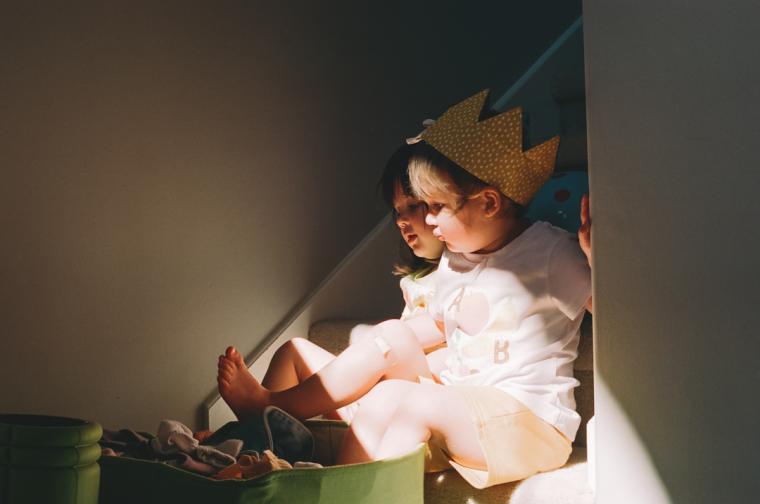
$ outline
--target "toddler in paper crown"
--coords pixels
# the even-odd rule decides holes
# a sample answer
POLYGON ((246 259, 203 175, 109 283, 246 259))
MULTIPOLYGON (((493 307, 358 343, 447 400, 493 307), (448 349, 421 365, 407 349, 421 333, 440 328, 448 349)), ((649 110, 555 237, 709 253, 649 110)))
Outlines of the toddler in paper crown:
POLYGON ((453 107, 419 136, 408 166, 412 189, 428 206, 426 222, 447 246, 435 274, 434 294, 425 312, 401 321, 386 321, 374 327, 372 337, 361 339, 308 380, 286 391, 274 392, 261 387, 228 353, 226 399, 239 405, 242 400, 249 415, 271 403, 304 419, 361 398, 360 405, 342 445, 340 464, 380 459, 408 453, 423 441, 429 446, 428 469, 442 469, 445 463, 455 467, 472 485, 481 488, 522 478, 564 465, 581 419, 575 410, 573 368, 585 306, 590 306, 590 267, 575 237, 544 222, 531 223, 522 216, 524 206, 552 172, 559 140, 555 138, 526 151, 522 150, 522 120, 520 108, 480 121, 480 116, 487 94, 486 90, 453 107), (431 373, 419 342, 446 338, 448 356, 443 370, 431 373))

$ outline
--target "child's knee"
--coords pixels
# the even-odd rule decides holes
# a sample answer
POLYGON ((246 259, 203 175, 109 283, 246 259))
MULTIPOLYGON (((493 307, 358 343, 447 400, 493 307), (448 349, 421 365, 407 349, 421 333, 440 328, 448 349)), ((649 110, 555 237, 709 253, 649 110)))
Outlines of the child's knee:
POLYGON ((378 382, 365 396, 361 401, 362 405, 366 402, 376 403, 380 404, 395 403, 401 402, 407 391, 411 382, 403 380, 391 379, 378 382))
POLYGON ((423 424, 427 425, 432 417, 436 415, 439 408, 438 402, 436 398, 418 387, 404 396, 401 406, 397 411, 397 415, 401 416, 396 420, 413 423, 419 425, 423 424))
POLYGON ((374 326, 366 324, 358 324, 352 328, 349 338, 349 344, 353 344, 359 341, 365 340, 371 337, 373 332, 374 326))
POLYGON ((396 358, 402 358, 410 352, 414 352, 421 349, 413 332, 404 322, 397 320, 390 320, 381 323, 374 327, 373 333, 370 338, 374 343, 386 356, 392 351, 396 353, 396 358))
POLYGON ((437 413, 431 406, 429 401, 424 394, 417 394, 418 391, 413 389, 406 389, 401 395, 396 397, 397 402, 394 406, 393 410, 387 420, 386 429, 386 433, 393 431, 397 438, 402 431, 407 434, 414 433, 422 438, 426 438, 426 433, 432 432, 432 427, 436 424, 435 417, 437 413))
POLYGON ((383 412, 387 412, 394 409, 403 402, 405 396, 409 388, 410 382, 403 380, 390 379, 378 382, 360 401, 360 411, 368 412, 366 411, 375 412, 372 417, 377 417, 382 416, 383 412))
POLYGON ((303 338, 297 337, 289 340, 284 343, 277 349, 275 353, 280 355, 287 354, 294 355, 298 353, 307 343, 308 345, 308 340, 303 338))

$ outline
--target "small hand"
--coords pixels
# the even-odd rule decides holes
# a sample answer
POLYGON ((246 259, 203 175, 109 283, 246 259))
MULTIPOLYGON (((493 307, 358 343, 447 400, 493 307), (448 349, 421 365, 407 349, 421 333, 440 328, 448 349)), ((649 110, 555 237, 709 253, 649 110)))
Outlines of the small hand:
POLYGON ((578 231, 578 235, 580 246, 587 258, 590 267, 592 263, 591 242, 591 220, 589 208, 589 198, 587 194, 584 194, 581 202, 581 225, 578 231))

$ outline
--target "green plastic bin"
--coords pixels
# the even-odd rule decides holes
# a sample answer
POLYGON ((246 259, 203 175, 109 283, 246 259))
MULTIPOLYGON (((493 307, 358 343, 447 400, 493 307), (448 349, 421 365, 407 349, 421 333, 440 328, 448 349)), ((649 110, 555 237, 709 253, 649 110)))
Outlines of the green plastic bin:
MULTIPOLYGON (((319 468, 303 468, 273 472, 253 479, 220 481, 162 463, 122 457, 103 457, 100 462, 102 470, 100 504, 164 504, 168 502, 180 502, 184 504, 379 504, 422 504, 424 497, 423 479, 424 461, 424 444, 414 451, 401 457, 376 462, 319 468)), ((307 425, 315 437, 316 461, 326 465, 331 464, 346 428, 344 422, 330 421, 307 421, 307 425)))
POLYGON ((0 502, 4 504, 98 504, 100 469, 97 462, 101 454, 98 443, 103 433, 99 424, 78 419, 50 416, 7 414, 0 416, 0 502))

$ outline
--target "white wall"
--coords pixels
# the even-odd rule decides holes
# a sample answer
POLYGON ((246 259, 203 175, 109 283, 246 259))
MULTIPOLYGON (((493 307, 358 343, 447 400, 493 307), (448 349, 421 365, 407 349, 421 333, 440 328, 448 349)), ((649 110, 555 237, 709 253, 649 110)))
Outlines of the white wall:
POLYGON ((760 304, 758 262, 760 255, 760 198, 760 152, 757 147, 760 130, 760 69, 755 63, 760 42, 758 2, 614 1, 584 0, 589 152, 594 231, 596 403, 598 449, 597 494, 598 503, 755 503, 760 495, 760 444, 758 388, 760 384, 760 304))
MULTIPOLYGON (((291 315, 251 354, 249 370, 258 380, 263 380, 276 350, 287 341, 298 337, 311 338, 310 329, 314 323, 325 320, 338 322, 348 318, 352 326, 360 322, 364 323, 386 318, 397 318, 403 309, 403 300, 399 293, 399 279, 377 265, 387 263, 388 258, 396 256, 401 245, 397 226, 389 214, 365 237, 317 287, 311 296, 295 309, 291 315)), ((202 424, 203 428, 216 430, 228 422, 236 420, 234 413, 216 391, 205 401, 206 415, 202 424)))
MULTIPOLYGON (((373 189, 386 158, 404 137, 418 133, 422 119, 438 115, 449 105, 489 85, 498 97, 579 14, 579 1, 542 1, 516 7, 495 1, 472 5, 459 2, 276 2, 231 0, 219 2, 17 3, 4 7, 0 19, 0 224, 0 411, 60 414, 95 419, 107 426, 152 430, 164 416, 197 426, 200 403, 215 387, 216 355, 231 343, 248 355, 384 215, 373 189)), ((376 266, 387 271, 394 258, 376 266)))

